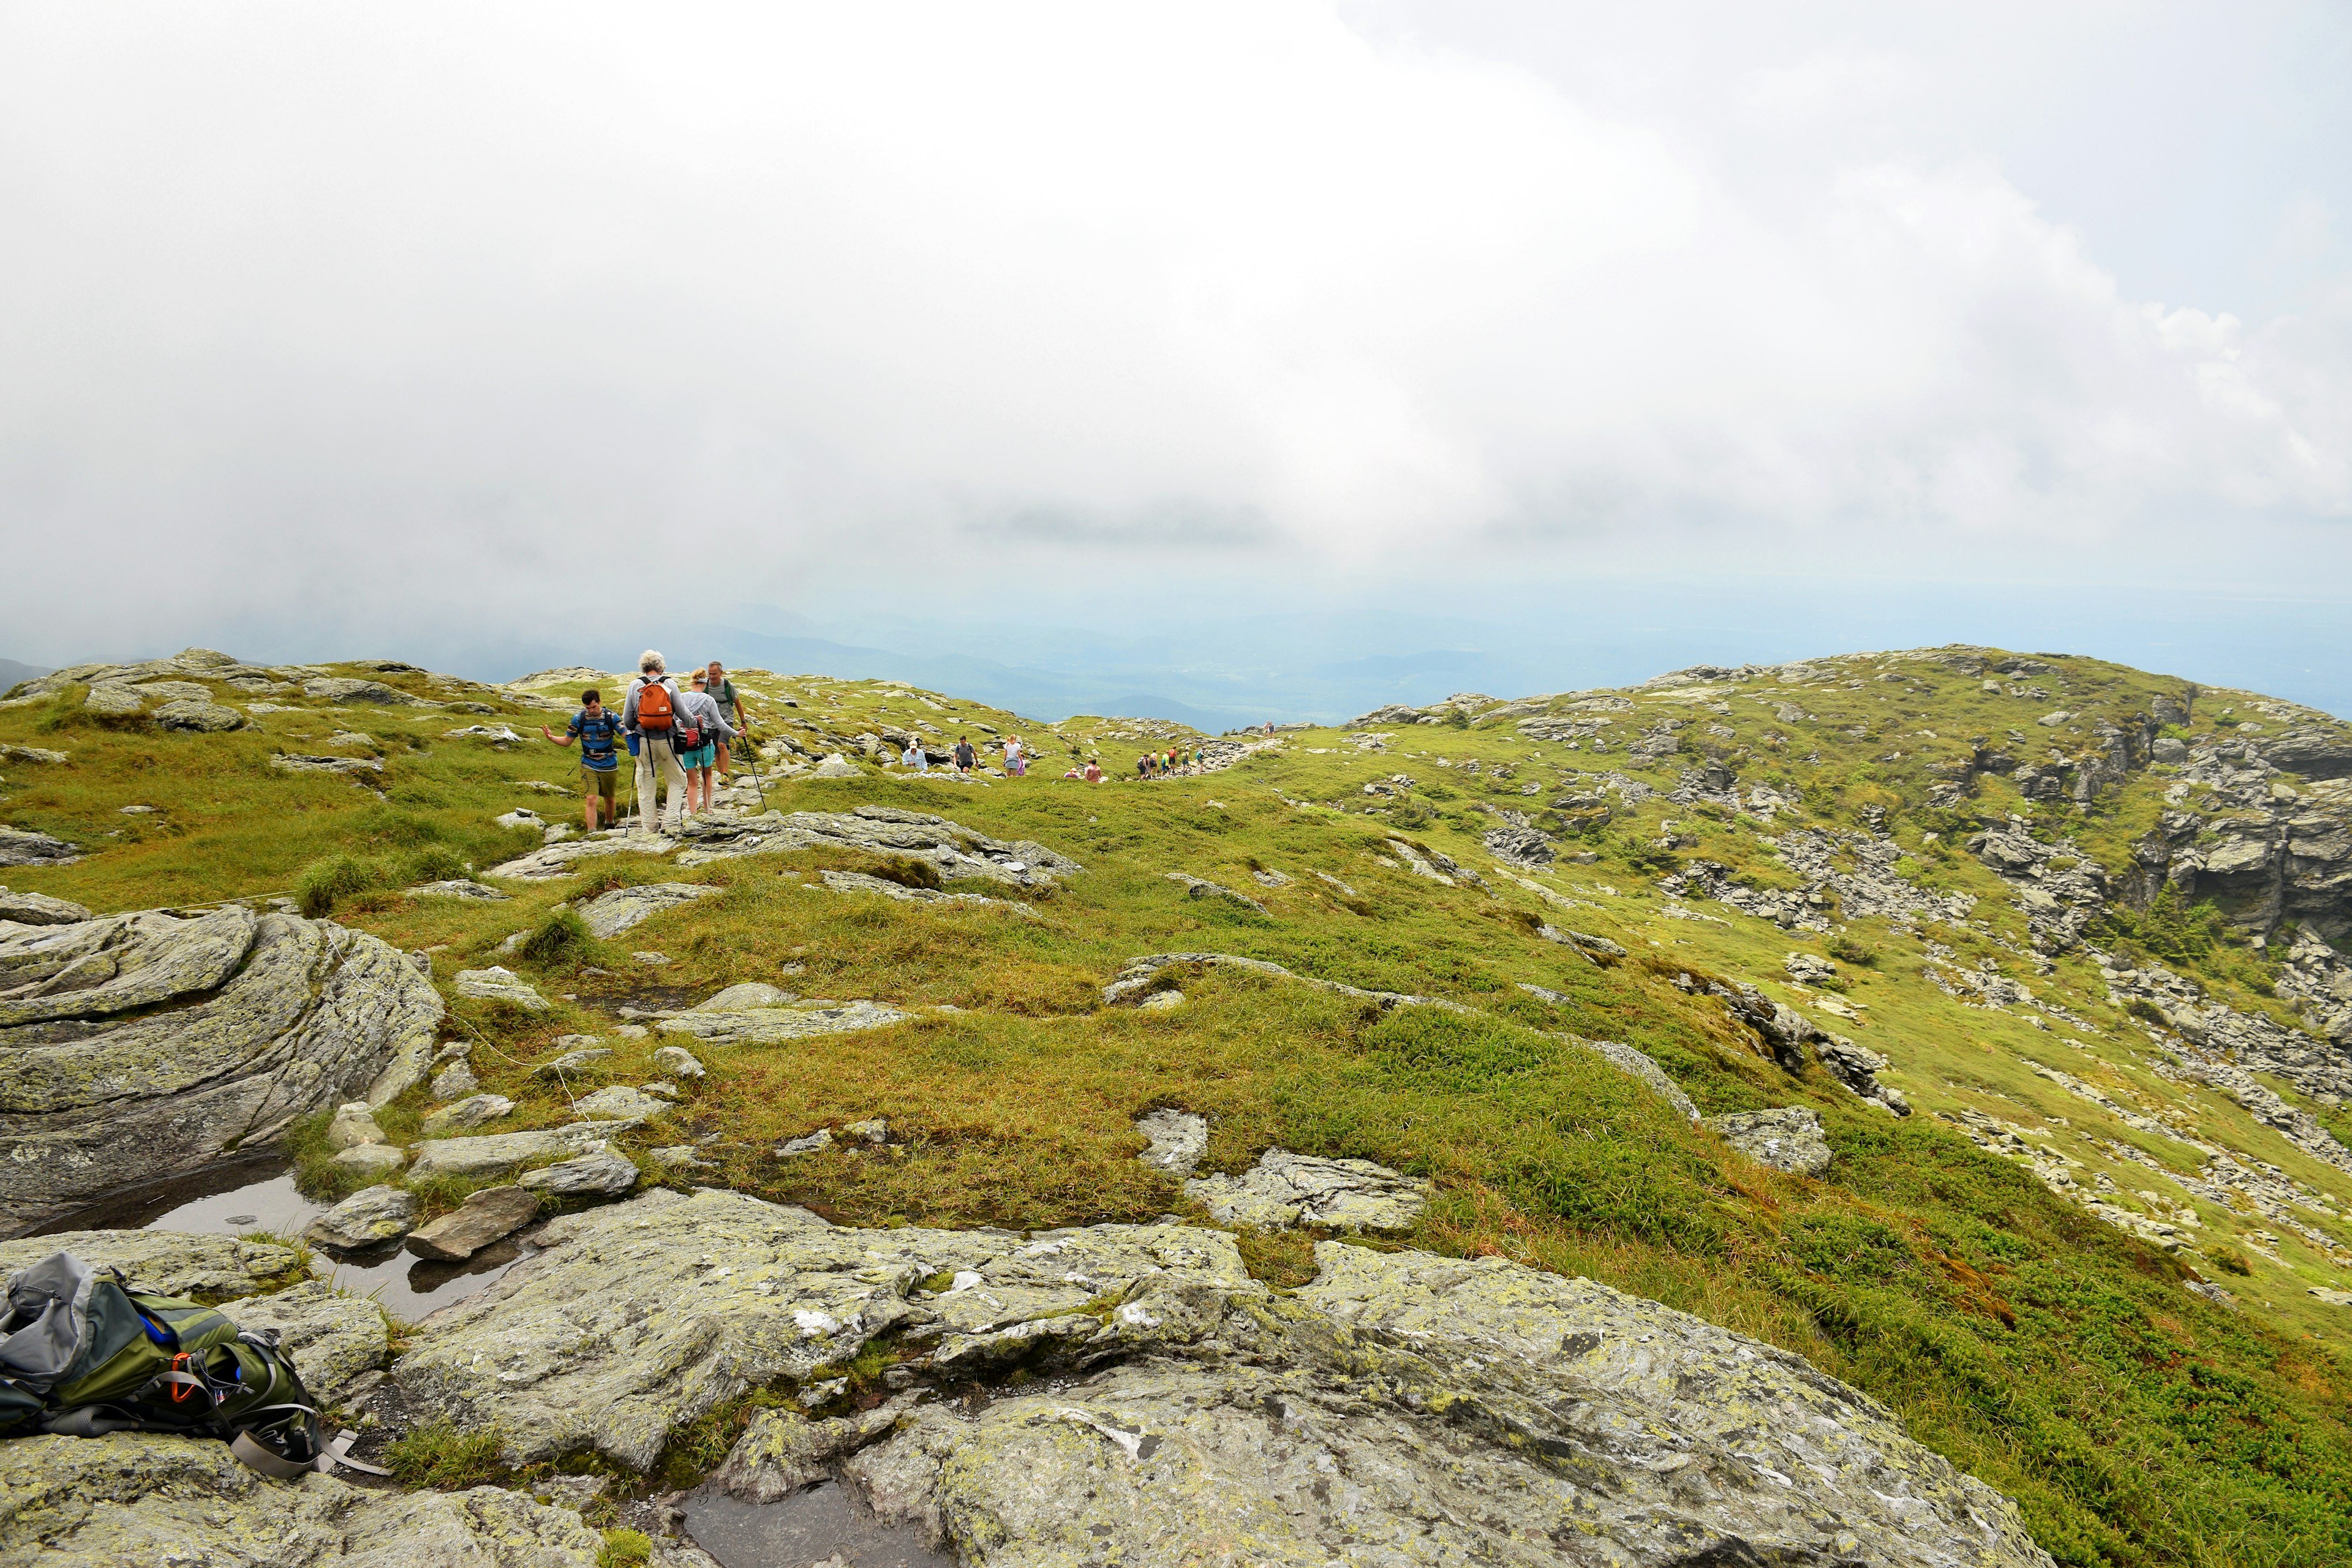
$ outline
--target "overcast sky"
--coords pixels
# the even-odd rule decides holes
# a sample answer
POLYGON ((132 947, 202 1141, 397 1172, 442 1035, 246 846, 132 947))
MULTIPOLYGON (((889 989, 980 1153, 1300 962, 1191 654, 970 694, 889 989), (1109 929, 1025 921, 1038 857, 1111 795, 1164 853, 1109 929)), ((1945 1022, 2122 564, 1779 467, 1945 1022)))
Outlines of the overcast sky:
POLYGON ((2352 17, 2343 5, 1316 4, 814 5, 303 4, 0 4, 0 524, 14 573, 0 654, 45 663, 205 641, 268 656, 394 650, 422 662, 494 625, 518 642, 629 641, 644 605, 765 605, 804 628, 887 647, 894 626, 1024 623, 1031 641, 1152 624, 1180 658, 1194 611, 1417 606, 1526 642, 1549 614, 1607 619, 1612 580, 1827 584, 1991 606, 2005 584, 2079 588, 2116 625, 2136 591, 2329 603, 2352 586, 2352 17))

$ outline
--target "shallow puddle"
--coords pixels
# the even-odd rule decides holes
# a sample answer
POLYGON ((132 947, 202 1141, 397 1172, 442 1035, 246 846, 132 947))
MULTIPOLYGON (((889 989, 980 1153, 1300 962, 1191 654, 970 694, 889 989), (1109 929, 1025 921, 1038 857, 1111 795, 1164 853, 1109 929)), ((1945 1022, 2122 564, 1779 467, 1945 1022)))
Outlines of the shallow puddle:
POLYGON ((847 1488, 829 1479, 772 1503, 750 1503, 712 1488, 703 1489, 681 1500, 687 1534, 724 1568, 803 1568, 836 1553, 851 1568, 955 1568, 955 1557, 928 1548, 920 1524, 883 1525, 847 1488))
MULTIPOLYGON (((201 1173, 131 1189, 39 1228, 35 1235, 82 1230, 143 1229, 238 1235, 259 1231, 294 1237, 328 1206, 298 1193, 285 1160, 268 1160, 219 1167, 201 1173)), ((535 1248, 510 1239, 484 1249, 462 1263, 423 1260, 394 1245, 340 1258, 320 1254, 335 1266, 331 1279, 337 1287, 373 1298, 394 1316, 410 1322, 479 1291, 535 1248)))

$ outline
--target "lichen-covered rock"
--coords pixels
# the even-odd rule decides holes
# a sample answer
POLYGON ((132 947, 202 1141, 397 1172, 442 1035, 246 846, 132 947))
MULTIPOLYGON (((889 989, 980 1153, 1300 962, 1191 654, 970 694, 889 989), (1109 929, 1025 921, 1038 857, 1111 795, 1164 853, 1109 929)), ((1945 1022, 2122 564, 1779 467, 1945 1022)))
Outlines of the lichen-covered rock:
POLYGON ((125 718, 138 716, 145 710, 145 697, 134 688, 125 683, 105 682, 93 685, 84 699, 83 707, 88 713, 103 718, 125 718))
POLYGON ((163 1435, 121 1433, 95 1439, 39 1436, 0 1442, 0 1568, 125 1568, 131 1564, 201 1564, 205 1568, 411 1568, 426 1563, 501 1568, 594 1568, 604 1540, 571 1510, 541 1505, 519 1493, 488 1486, 453 1493, 363 1490, 328 1476, 310 1474, 292 1482, 271 1480, 237 1460, 224 1443, 163 1435))
POLYGON ((247 721, 246 716, 234 708, 205 699, 184 699, 166 703, 153 713, 152 721, 159 728, 201 733, 225 732, 243 727, 247 721))
POLYGON ((972 893, 955 893, 922 887, 911 887, 882 878, 860 872, 825 869, 818 873, 823 886, 835 892, 876 894, 897 901, 955 907, 978 907, 1012 912, 1025 917, 1034 917, 1035 912, 1024 904, 972 893))
POLYGON ((656 1049, 652 1059, 661 1070, 679 1078, 702 1078, 707 1070, 701 1062, 682 1047, 666 1046, 656 1049))
POLYGON ((1426 1180, 1409 1177, 1369 1161, 1307 1156, 1271 1148, 1242 1176, 1217 1174, 1185 1182, 1184 1195, 1202 1204, 1220 1223, 1267 1229, 1286 1228, 1302 1224, 1353 1230, 1409 1231, 1418 1222, 1432 1186, 1426 1180))
POLYGON ((1761 1163, 1781 1171, 1817 1176, 1826 1172, 1832 1161, 1818 1112, 1809 1108, 1792 1107, 1728 1114, 1706 1119, 1705 1124, 1717 1131, 1735 1148, 1761 1163))
POLYGON ((576 1123, 559 1128, 425 1141, 417 1145, 411 1174, 418 1178, 450 1176, 478 1179, 506 1176, 531 1163, 552 1156, 570 1157, 603 1149, 607 1137, 627 1130, 633 1123, 606 1121, 595 1123, 576 1123))
POLYGON ((911 1015, 888 1005, 861 999, 845 1003, 816 1002, 791 1007, 758 1007, 722 1012, 696 1009, 657 1021, 656 1026, 661 1033, 688 1035, 713 1046, 766 1045, 827 1034, 853 1032, 906 1021, 911 1015))
POLYGON ((453 879, 425 883, 404 889, 404 896, 414 898, 447 898, 471 901, 505 901, 511 895, 471 879, 453 879))
POLYGON ((431 707, 438 705, 428 700, 404 692, 380 682, 358 679, 331 677, 310 679, 304 684, 303 692, 310 699, 340 704, 358 702, 373 705, 431 707))
POLYGON ((383 1184, 353 1193, 311 1222, 304 1237, 314 1244, 344 1250, 363 1248, 406 1235, 415 1224, 415 1204, 409 1192, 383 1184))
POLYGON ((225 1299, 249 1295, 300 1272, 302 1261, 293 1247, 217 1234, 145 1230, 62 1232, 0 1243, 0 1281, 58 1252, 69 1252, 98 1270, 119 1269, 137 1289, 163 1294, 225 1299))
POLYGON ((666 1114, 672 1108, 665 1101, 626 1085, 609 1085, 579 1099, 573 1107, 578 1115, 593 1119, 646 1119, 666 1114))
POLYGON ((638 1167, 625 1155, 608 1149, 588 1153, 529 1173, 520 1180, 523 1189, 559 1197, 596 1195, 617 1196, 630 1192, 639 1178, 638 1167))
POLYGON ((356 1098, 379 1105, 418 1079, 429 1057, 443 1005, 428 982, 388 942, 337 925, 229 906, 194 920, 152 911, 58 925, 0 928, 0 1230, 19 1230, 122 1185, 191 1173, 232 1149, 267 1144, 298 1117, 356 1098))
POLYGON ((773 1502, 828 1476, 833 1462, 893 1432, 908 1402, 901 1399, 845 1418, 814 1419, 790 1409, 768 1409, 757 1415, 711 1478, 712 1483, 730 1494, 755 1503, 773 1502))
POLYGON ((224 1311, 243 1330, 277 1330, 281 1349, 290 1357, 308 1391, 320 1400, 337 1401, 360 1377, 381 1367, 388 1346, 388 1331, 383 1315, 371 1300, 336 1290, 321 1280, 306 1280, 282 1292, 228 1303, 224 1311))
POLYGON ((482 969, 460 971, 455 978, 454 988, 458 995, 476 999, 502 1001, 532 1012, 546 1011, 551 1005, 529 983, 500 964, 482 969))
MULTIPOLYGON (((1244 1542, 1250 1562, 1655 1565, 1866 1563, 1914 1568, 2047 1568, 2011 1502, 1909 1439, 1886 1410, 1791 1355, 1656 1304, 1493 1258, 1475 1262, 1326 1244, 1317 1247, 1319 1279, 1288 1300, 1234 1292, 1211 1338, 1178 1339, 1044 1393, 1007 1388, 972 1407, 927 1405, 902 1418, 895 1433, 833 1463, 886 1524, 919 1522, 970 1562, 1215 1562, 1244 1542)), ((812 1431, 771 1430, 775 1458, 738 1468, 750 1485, 790 1473, 814 1447, 856 1447, 864 1436, 842 1424, 812 1424, 812 1431)))
POLYGON ((590 1447, 636 1470, 651 1467, 671 1430, 750 1388, 850 1358, 870 1338, 896 1326, 940 1339, 939 1357, 974 1371, 1021 1357, 1045 1342, 1076 1342, 1109 1354, 1213 1326, 1229 1294, 1264 1292, 1249 1279, 1230 1236, 1178 1226, 1111 1226, 1022 1237, 1006 1232, 839 1229, 810 1213, 712 1188, 687 1196, 658 1189, 630 1202, 552 1220, 539 1236, 542 1248, 478 1294, 429 1317, 392 1375, 412 1407, 464 1422, 499 1425, 516 1463, 590 1447), (922 1280, 952 1272, 963 1287, 937 1297, 917 1289, 922 1280))
POLYGON ((406 1151, 388 1143, 356 1144, 333 1155, 330 1163, 342 1169, 360 1172, 373 1176, 384 1174, 401 1168, 406 1162, 406 1151))
POLYGON ((0 886, 0 921, 29 925, 53 925, 86 921, 96 918, 89 909, 77 903, 29 891, 14 891, 0 886))
POLYGON ((420 1126, 421 1134, 427 1139, 443 1138, 474 1129, 510 1114, 515 1103, 506 1097, 487 1093, 478 1093, 436 1110, 425 1117, 420 1126))
POLYGON ((360 1145, 387 1142, 386 1136, 373 1118, 373 1110, 364 1100, 347 1102, 340 1107, 327 1128, 324 1140, 329 1149, 341 1152, 360 1145))
POLYGON ((579 912, 593 936, 607 941, 632 929, 655 914, 724 890, 713 885, 663 882, 615 888, 580 906, 579 912))
POLYGON ((1142 1163, 1179 1177, 1189 1177, 1206 1151, 1208 1130, 1206 1119, 1199 1114, 1171 1108, 1160 1108, 1138 1119, 1134 1126, 1146 1138, 1148 1148, 1138 1157, 1142 1163))

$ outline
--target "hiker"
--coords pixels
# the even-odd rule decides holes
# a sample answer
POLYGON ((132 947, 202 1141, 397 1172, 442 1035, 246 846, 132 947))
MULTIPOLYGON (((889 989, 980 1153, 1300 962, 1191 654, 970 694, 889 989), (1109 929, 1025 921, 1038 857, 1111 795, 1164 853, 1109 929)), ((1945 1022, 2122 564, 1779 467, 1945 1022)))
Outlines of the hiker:
POLYGON ((1017 777, 1025 776, 1025 770, 1021 742, 1017 734, 1008 738, 1003 746, 1004 770, 1007 777, 1017 777))
POLYGON ((582 775, 584 791, 583 825, 588 833, 599 830, 601 801, 602 826, 617 827, 618 736, 622 728, 620 721, 603 708, 598 689, 589 689, 582 692, 582 710, 569 720, 566 734, 559 740, 546 725, 541 726, 543 737, 567 748, 576 739, 582 747, 582 775))
POLYGON ((687 779, 687 809, 689 816, 698 807, 707 813, 715 808, 713 770, 721 742, 735 732, 707 687, 707 674, 698 670, 692 679, 693 689, 681 694, 680 731, 675 744, 680 748, 679 762, 687 779))
POLYGON ((687 782, 673 746, 681 698, 673 679, 667 675, 663 655, 648 648, 641 657, 639 677, 632 683, 622 719, 636 758, 635 786, 641 834, 655 833, 655 817, 660 816, 661 831, 676 834, 682 825, 686 805, 687 782), (668 792, 667 815, 657 812, 656 784, 666 782, 668 792))
POLYGON ((1104 778, 1098 758, 1088 758, 1084 775, 1085 781, 1093 784, 1100 784, 1104 778))
POLYGON ((928 759, 919 739, 910 735, 908 741, 906 749, 900 760, 903 766, 908 767, 923 773, 928 773, 928 759))
POLYGON ((718 704, 726 726, 717 744, 717 764, 720 776, 731 780, 730 739, 739 736, 748 737, 749 716, 720 661, 713 658, 704 671, 704 689, 718 704))
POLYGON ((1265 733, 1268 738, 1272 738, 1275 732, 1275 722, 1269 720, 1265 726, 1265 733))
POLYGON ((1139 757, 1136 769, 1139 782, 1150 778, 1153 759, 1149 752, 1139 757))
POLYGON ((960 736, 952 752, 955 768, 959 775, 969 777, 978 766, 977 753, 966 736, 960 736))

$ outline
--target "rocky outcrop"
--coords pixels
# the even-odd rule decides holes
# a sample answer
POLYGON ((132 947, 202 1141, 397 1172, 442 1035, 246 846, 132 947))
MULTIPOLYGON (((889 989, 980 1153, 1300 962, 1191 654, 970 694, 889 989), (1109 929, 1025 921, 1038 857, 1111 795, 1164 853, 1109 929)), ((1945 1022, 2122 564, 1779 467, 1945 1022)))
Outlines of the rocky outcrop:
POLYGON ((700 821, 688 827, 689 847, 679 854, 678 864, 688 867, 740 856, 820 848, 851 849, 920 860, 933 868, 944 882, 976 879, 1023 887, 1048 886, 1082 871, 1080 864, 1034 841, 999 841, 937 815, 866 805, 847 813, 774 813, 734 822, 700 821))
POLYGON ((126 1564, 203 1563, 208 1568, 410 1568, 420 1563, 476 1564, 503 1568, 595 1568, 604 1538, 571 1510, 542 1505, 520 1493, 487 1486, 453 1493, 365 1490, 316 1473, 291 1483, 268 1479, 234 1458, 226 1444, 162 1435, 120 1433, 97 1439, 42 1436, 0 1441, 0 1568, 120 1568, 126 1564))
POLYGON ((819 873, 821 883, 832 892, 878 895, 895 901, 953 907, 976 907, 998 910, 1034 919, 1036 912, 1025 904, 971 893, 954 893, 920 886, 910 886, 865 873, 825 868, 819 873))
POLYGON ((609 940, 632 929, 656 913, 723 890, 713 885, 665 882, 615 888, 582 905, 578 910, 593 935, 601 940, 609 940))
POLYGON ((1164 969, 1180 966, 1228 967, 1297 982, 1328 991, 1378 1003, 1383 1008, 1403 1005, 1427 1005, 1466 1014, 1470 1009, 1447 1000, 1408 994, 1376 991, 1305 976, 1271 962, 1214 952, 1178 952, 1144 955, 1129 961, 1113 980, 1102 989, 1101 998, 1106 1006, 1141 998, 1164 969))
POLYGON ((218 1234, 127 1230, 64 1232, 0 1242, 0 1281, 60 1251, 72 1253, 97 1271, 119 1270, 133 1289, 161 1294, 217 1300, 249 1296, 301 1273, 301 1258, 294 1247, 218 1234))
POLYGON ((1219 1224, 1273 1230, 1309 1226, 1357 1231, 1406 1232, 1417 1225, 1433 1186, 1427 1180, 1409 1177, 1370 1161, 1301 1155, 1272 1148, 1241 1175, 1219 1174, 1185 1181, 1184 1196, 1201 1204, 1219 1224))
POLYGON ((1825 1141, 1819 1113, 1808 1108, 1794 1107, 1729 1114, 1706 1119, 1705 1124, 1723 1136, 1733 1148, 1763 1164, 1786 1172, 1818 1176, 1828 1171, 1832 1156, 1825 1141))
POLYGON ((43 833, 0 825, 0 868, 32 866, 62 866, 75 863, 82 857, 79 849, 74 845, 43 833))
POLYGON ((791 1005, 719 1009, 698 1008, 657 1019, 655 1026, 660 1033, 688 1036, 714 1047, 776 1044, 817 1036, 853 1032, 904 1022, 913 1015, 887 1005, 861 999, 847 1002, 793 1000, 791 1005))
POLYGON ((192 920, 153 911, 55 925, 0 928, 0 1142, 12 1156, 0 1163, 0 1227, 17 1231, 120 1186, 194 1172, 230 1151, 265 1147, 297 1117, 359 1097, 379 1105, 421 1078, 443 1007, 429 982, 387 942, 333 924, 230 906, 192 920))
POLYGON ((14 891, 0 886, 0 921, 28 925, 49 925, 75 923, 94 919, 93 912, 80 904, 29 891, 14 891))
POLYGON ((1171 1108, 1161 1108, 1139 1118, 1134 1126, 1147 1140, 1147 1148, 1138 1158, 1143 1163, 1180 1178, 1190 1176, 1206 1152, 1208 1131, 1207 1120, 1199 1114, 1171 1108))

